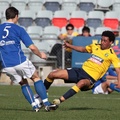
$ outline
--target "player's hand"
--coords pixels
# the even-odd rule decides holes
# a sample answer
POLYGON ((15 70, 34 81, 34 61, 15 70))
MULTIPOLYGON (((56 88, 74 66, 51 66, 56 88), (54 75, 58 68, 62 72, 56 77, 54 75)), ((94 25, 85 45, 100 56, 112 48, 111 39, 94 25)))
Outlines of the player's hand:
POLYGON ((41 52, 41 58, 43 59, 47 59, 47 55, 43 52, 41 52))
POLYGON ((120 84, 116 85, 115 87, 120 89, 120 84))
POLYGON ((63 44, 64 49, 65 48, 69 48, 69 44, 70 45, 68 41, 65 41, 63 44))

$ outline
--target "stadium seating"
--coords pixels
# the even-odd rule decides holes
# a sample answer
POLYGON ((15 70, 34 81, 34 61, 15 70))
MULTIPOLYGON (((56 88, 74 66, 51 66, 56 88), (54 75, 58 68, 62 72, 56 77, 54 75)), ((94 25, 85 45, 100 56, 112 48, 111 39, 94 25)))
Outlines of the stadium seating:
POLYGON ((95 31, 95 36, 101 36, 102 32, 108 30, 112 31, 112 29, 108 27, 97 27, 95 31))
MULTIPOLYGON (((34 64, 37 66, 43 65, 47 65, 47 63, 51 64, 50 63, 56 64, 56 61, 52 60, 45 60, 40 58, 34 54, 31 54, 30 59, 33 63, 34 64)), ((50 52, 51 48, 47 41, 43 40, 44 41, 40 41, 36 39, 36 40, 33 41, 36 46, 38 47, 41 52, 45 52, 46 54, 50 52)))
POLYGON ((54 14, 52 21, 52 25, 55 26, 59 27, 60 28, 64 27, 65 25, 66 27, 66 23, 67 24, 70 17, 69 12, 61 10, 59 11, 55 11, 54 14))
POLYGON ((60 33, 60 28, 55 26, 49 26, 45 27, 43 32, 42 39, 41 37, 42 42, 47 43, 49 45, 47 49, 50 54, 50 52, 51 50, 54 45, 55 44, 61 42, 58 40, 58 36, 60 33))
POLYGON ((98 27, 102 26, 103 21, 104 17, 104 13, 101 11, 90 11, 88 14, 87 21, 86 19, 86 23, 89 27, 93 27, 95 29, 98 27))
POLYGON ((24 10, 22 11, 21 11, 19 16, 18 23, 22 26, 26 27, 27 28, 29 26, 33 25, 33 22, 35 18, 35 12, 31 10, 24 10))
POLYGON ((49 39, 47 40, 52 39, 57 39, 59 34, 60 34, 60 30, 59 27, 53 26, 46 26, 44 29, 42 37, 44 39, 49 39))
POLYGON ((1 22, 2 18, 2 12, 0 10, 0 23, 2 23, 2 20, 1 22))
POLYGON ((42 59, 34 54, 33 53, 30 57, 30 59, 35 66, 47 65, 47 63, 45 59, 42 59))
POLYGON ((45 0, 44 5, 47 11, 48 10, 52 10, 50 11, 54 12, 58 10, 60 10, 60 5, 61 7, 62 0, 45 0))
POLYGON ((105 17, 103 21, 103 25, 106 27, 109 27, 114 30, 117 30, 119 26, 119 13, 115 11, 108 11, 110 12, 106 12, 105 17))
POLYGON ((116 11, 120 11, 120 0, 114 0, 113 7, 113 9, 111 10, 116 11))
POLYGON ((1 23, 4 23, 6 21, 5 12, 6 11, 1 11, 2 14, 1 19, 1 23))
POLYGON ((26 7, 28 0, 12 0, 11 2, 11 6, 16 7, 19 11, 27 9, 26 8, 26 7))
POLYGON ((0 11, 4 12, 10 5, 11 1, 12 0, 1 0, 0 3, 0 11))
POLYGON ((42 37, 43 32, 43 28, 39 26, 30 26, 27 28, 27 32, 32 39, 40 39, 41 35, 42 37))
POLYGON ((29 9, 34 11, 37 12, 43 9, 44 0, 29 0, 28 3, 28 5, 29 9))
POLYGON ((84 26, 85 24, 86 19, 87 17, 87 13, 84 11, 73 11, 71 14, 69 22, 74 25, 74 27, 78 28, 84 26))
POLYGON ((80 10, 85 11, 87 12, 95 10, 94 9, 96 4, 96 0, 80 0, 79 5, 78 5, 80 9, 80 10))
POLYGON ((46 39, 47 40, 43 40, 41 41, 48 44, 47 53, 50 53, 54 45, 58 43, 62 43, 61 42, 60 40, 53 40, 55 39, 51 40, 53 39, 48 40, 46 39))
POLYGON ((63 10, 67 11, 71 13, 73 11, 77 10, 77 6, 79 2, 79 0, 63 0, 61 6, 61 10, 63 10))
MULTIPOLYGON (((68 23, 72 23, 75 27, 74 31, 77 31, 81 35, 83 26, 88 26, 90 29, 90 33, 91 35, 96 37, 101 36, 102 32, 106 30, 117 31, 119 31, 120 13, 119 14, 120 8, 120 0, 0 0, 0 14, 0 23, 2 23, 6 21, 5 16, 5 11, 9 6, 13 6, 17 8, 20 11, 18 23, 21 26, 25 27, 26 30, 32 39, 35 44, 39 49, 40 51, 44 51, 48 56, 53 46, 57 43, 61 43, 60 39, 59 41, 57 36, 61 33, 65 33, 66 31, 65 27, 68 23), (100 10, 102 10, 106 13, 105 14, 100 10), (105 10, 110 11, 108 12, 104 11, 105 10), (97 11, 96 10, 95 12, 96 8, 98 8, 97 11)), ((41 59, 35 55, 32 55, 30 50, 27 48, 22 44, 23 51, 24 51, 26 56, 30 59, 31 59, 34 64, 37 60, 37 63, 41 63, 45 65, 48 65, 46 60, 41 59)), ((78 63, 79 65, 79 60, 78 63)))
POLYGON ((113 5, 114 1, 115 0, 97 0, 97 5, 98 9, 109 10, 111 9, 109 8, 113 5))
POLYGON ((38 39, 34 39, 33 41, 36 46, 37 46, 39 50, 44 52, 47 53, 48 52, 49 44, 47 42, 43 42, 43 41, 38 39))
POLYGON ((44 27, 49 26, 51 25, 51 21, 53 17, 53 12, 48 10, 41 10, 43 11, 38 11, 35 19, 35 24, 44 28, 44 27))
POLYGON ((10 4, 12 0, 0 0, 0 2, 8 2, 10 4))

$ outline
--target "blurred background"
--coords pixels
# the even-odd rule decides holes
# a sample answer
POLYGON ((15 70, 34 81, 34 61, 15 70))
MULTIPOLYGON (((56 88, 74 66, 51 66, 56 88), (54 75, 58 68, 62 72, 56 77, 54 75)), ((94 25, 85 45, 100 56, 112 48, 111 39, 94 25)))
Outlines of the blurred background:
MULTIPOLYGON (((0 24, 6 22, 5 15, 5 10, 10 6, 16 7, 19 11, 19 16, 18 25, 22 26, 28 33, 36 46, 38 47, 40 51, 44 51, 47 54, 48 58, 47 60, 43 60, 32 54, 31 51, 22 44, 23 51, 24 51, 26 56, 31 60, 36 67, 42 79, 45 79, 48 74, 53 70, 57 68, 63 69, 70 67, 81 67, 82 63, 89 57, 89 54, 84 54, 76 52, 77 51, 66 50, 62 48, 63 41, 67 41, 74 45, 82 45, 84 46, 93 43, 100 43, 100 37, 103 31, 108 30, 113 31, 116 37, 116 40, 113 46, 113 48, 118 56, 119 58, 120 48, 119 42, 120 40, 120 4, 120 0, 0 0, 0 24), (68 24, 71 24, 75 27, 73 28, 70 26, 67 27, 68 24), (90 28, 83 30, 84 27, 90 28), (86 31, 88 34, 84 34, 86 31)), ((0 83, 4 84, 5 83, 11 84, 9 79, 4 73, 1 77, 0 83)), ((64 82, 59 81, 54 84, 61 84, 64 82)))

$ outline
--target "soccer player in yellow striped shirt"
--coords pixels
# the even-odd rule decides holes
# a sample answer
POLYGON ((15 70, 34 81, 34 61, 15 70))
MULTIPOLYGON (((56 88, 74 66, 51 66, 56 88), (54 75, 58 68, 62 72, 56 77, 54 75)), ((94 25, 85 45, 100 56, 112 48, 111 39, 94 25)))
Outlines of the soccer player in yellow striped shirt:
POLYGON ((117 75, 118 85, 116 86, 115 84, 111 83, 110 86, 111 89, 120 92, 120 61, 119 59, 112 48, 111 47, 115 40, 115 36, 113 32, 109 31, 105 31, 102 33, 101 42, 100 44, 91 44, 85 47, 79 46, 70 45, 69 43, 65 42, 64 44, 65 48, 70 48, 80 52, 84 52, 91 53, 91 57, 87 60, 84 63, 82 67, 83 68, 74 68, 61 70, 57 70, 50 73, 46 79, 45 78, 44 84, 47 90, 49 90, 48 89, 54 80, 55 79, 63 79, 68 82, 72 82, 77 84, 75 85, 62 96, 59 99, 55 100, 54 101, 55 104, 58 104, 66 100, 81 90, 86 90, 91 89, 95 82, 101 78, 103 77, 103 76, 107 71, 111 64, 113 65, 116 71, 117 75))

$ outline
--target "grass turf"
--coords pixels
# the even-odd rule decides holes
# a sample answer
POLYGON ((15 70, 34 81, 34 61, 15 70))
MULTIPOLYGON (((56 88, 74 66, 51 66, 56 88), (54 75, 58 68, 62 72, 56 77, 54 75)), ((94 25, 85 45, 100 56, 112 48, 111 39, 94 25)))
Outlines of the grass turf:
MULTIPOLYGON (((1 85, 0 88, 0 120, 79 120, 120 120, 120 93, 114 92, 112 94, 108 95, 104 95, 100 94, 98 95, 94 95, 90 92, 92 91, 82 92, 80 92, 71 98, 66 101, 67 102, 62 103, 56 111, 46 112, 43 107, 38 113, 33 112, 31 107, 24 98, 24 96, 22 95, 20 86, 12 85, 14 86, 6 85, 1 85)), ((54 87, 52 86, 49 91, 49 100, 51 101, 56 98, 57 98, 65 93, 70 87, 54 87)), ((33 90, 34 90, 33 86, 31 86, 33 90)))

